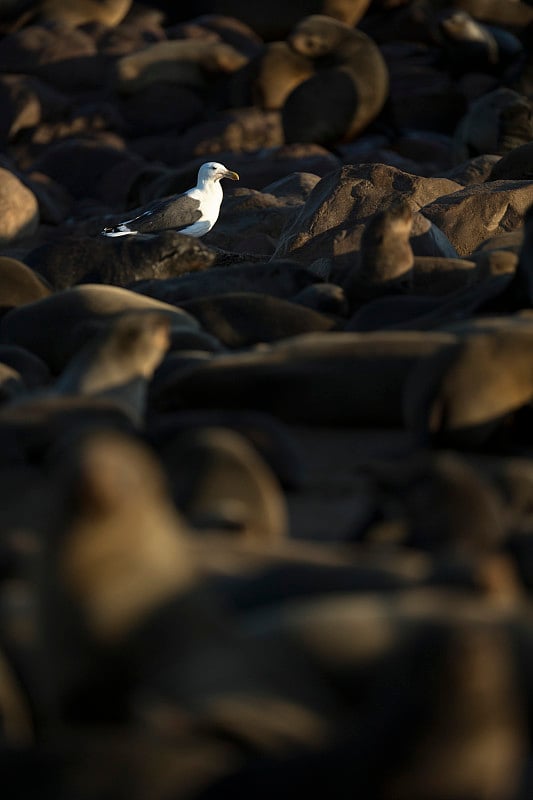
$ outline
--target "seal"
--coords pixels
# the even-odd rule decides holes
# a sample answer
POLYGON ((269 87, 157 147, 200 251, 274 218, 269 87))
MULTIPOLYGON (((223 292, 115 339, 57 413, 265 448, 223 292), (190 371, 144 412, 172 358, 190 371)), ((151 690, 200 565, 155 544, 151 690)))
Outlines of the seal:
POLYGON ((211 295, 218 295, 235 292, 256 292, 289 299, 304 289, 321 281, 320 277, 310 268, 304 267, 289 259, 273 259, 268 262, 261 263, 247 262, 239 264, 231 264, 224 267, 216 266, 197 272, 180 275, 175 278, 140 280, 131 284, 127 287, 135 291, 174 305, 180 305, 182 302, 211 295))
POLYGON ((244 436, 236 431, 218 427, 206 427, 184 433, 165 447, 164 461, 170 473, 178 506, 193 528, 211 531, 226 531, 250 540, 269 541, 285 537, 288 532, 288 513, 284 496, 276 476, 260 455, 244 436))
POLYGON ((252 63, 251 68, 255 72, 252 82, 251 93, 253 102, 266 110, 274 110, 282 108, 287 98, 295 88, 314 74, 315 68, 312 59, 301 53, 297 52, 285 41, 275 41, 267 44, 263 53, 252 63))
POLYGON ((312 60, 316 70, 315 74, 295 88, 288 96, 282 109, 282 121, 286 143, 305 142, 328 144, 352 140, 373 121, 384 107, 389 91, 389 78, 387 65, 378 47, 371 38, 361 31, 332 18, 319 14, 306 17, 297 24, 286 40, 295 52, 312 60))
POLYGON ((168 315, 161 312, 129 311, 116 318, 100 324, 100 331, 92 324, 90 335, 79 329, 73 339, 82 342, 70 362, 55 381, 42 389, 25 394, 11 402, 10 406, 5 408, 2 421, 5 425, 11 419, 23 424, 26 411, 29 426, 38 419, 60 413, 64 398, 71 399, 70 404, 73 408, 78 400, 81 409, 84 405, 84 398, 98 398, 102 409, 106 403, 114 409, 119 409, 134 425, 141 426, 145 412, 147 385, 168 349, 170 342, 170 321, 168 315))
POLYGON ((437 41, 442 48, 447 65, 452 75, 458 77, 469 72, 480 72, 497 75, 502 75, 511 67, 520 63, 524 49, 520 40, 510 32, 502 28, 483 24, 461 9, 450 9, 437 16, 435 31, 437 41))
POLYGON ((32 390, 46 386, 50 382, 51 378, 50 371, 44 361, 26 349, 15 345, 5 345, 0 344, 0 363, 10 366, 20 374, 28 390, 32 390))
MULTIPOLYGON (((378 461, 362 468, 371 479, 371 489, 396 511, 387 515, 386 524, 394 521, 398 526, 397 544, 434 554, 448 553, 477 560, 482 553, 489 554, 503 544, 506 528, 503 497, 475 465, 471 463, 461 454, 455 452, 415 450, 411 457, 402 460, 378 461)), ((370 542, 378 540, 384 522, 378 518, 375 524, 369 527, 357 541, 370 542)))
POLYGON ((412 271, 415 258, 409 241, 412 230, 414 218, 410 204, 406 199, 399 197, 386 208, 374 214, 364 228, 361 238, 359 266, 349 272, 345 287, 346 295, 352 307, 380 295, 397 291, 408 291, 412 283, 412 271))
POLYGON ((67 236, 40 245, 25 256, 27 264, 46 279, 57 290, 68 289, 78 284, 97 283, 124 287, 135 281, 168 278, 208 268, 216 263, 217 255, 215 251, 199 239, 169 230, 153 235, 124 236, 117 239, 100 236, 67 236))
MULTIPOLYGON (((305 467, 300 451, 286 426, 268 414, 252 411, 224 409, 201 409, 161 415, 155 414, 148 415, 144 432, 145 439, 160 456, 172 481, 172 476, 176 467, 173 456, 172 442, 183 434, 199 429, 210 428, 221 428, 233 430, 245 438, 267 464, 283 488, 295 490, 301 487, 304 479, 305 467)), ((206 364, 207 358, 193 360, 192 353, 187 365, 183 363, 184 357, 176 358, 176 354, 169 354, 155 374, 149 386, 149 408, 151 389, 157 396, 159 386, 163 386, 168 375, 175 374, 180 367, 185 369, 202 361, 206 364)))
POLYGON ((51 295, 33 303, 9 310, 0 321, 0 343, 14 344, 24 347, 41 358, 57 377, 82 343, 81 330, 79 337, 75 332, 76 327, 85 323, 84 332, 88 339, 91 333, 90 323, 104 322, 127 311, 159 311, 169 316, 173 337, 181 332, 199 333, 199 326, 195 319, 184 311, 170 305, 119 287, 84 284, 51 295))
POLYGON ((533 137, 533 104, 529 98, 514 90, 505 86, 500 86, 476 99, 459 122, 454 133, 452 151, 455 163, 459 163, 479 155, 487 153, 502 155, 531 141, 533 137))
POLYGON ((533 395, 533 384, 527 366, 533 335, 531 322, 524 320, 496 326, 492 329, 464 335, 453 345, 426 359, 422 359, 409 375, 405 390, 405 419, 409 429, 416 433, 420 441, 430 441, 457 447, 484 447, 510 421, 518 410, 530 402, 533 395))
POLYGON ((337 328, 337 321, 329 316, 285 299, 254 292, 237 292, 218 295, 213 295, 182 302, 179 307, 195 318, 205 331, 216 337, 225 346, 232 349, 251 346, 264 342, 271 342, 300 334, 318 331, 330 331, 337 328))
POLYGON ((55 381, 33 391, 26 391, 9 398, 11 402, 0 409, 0 440, 14 443, 12 456, 19 460, 39 463, 54 451, 59 450, 72 438, 94 429, 132 432, 141 429, 145 418, 148 384, 168 348, 170 323, 168 317, 160 312, 127 312, 120 317, 101 325, 100 330, 92 330, 88 341, 80 334, 77 338, 82 342, 70 363, 55 381))
POLYGON ((146 386, 170 346, 170 318, 162 312, 131 311, 123 314, 110 324, 104 325, 104 330, 88 341, 74 357, 52 387, 51 393, 69 395, 92 395, 115 398, 119 395, 126 395, 128 406, 132 409, 131 416, 138 420, 143 418, 146 386))
POLYGON ((456 340, 454 334, 437 331, 421 333, 411 331, 364 334, 331 331, 326 336, 321 332, 296 336, 250 351, 221 355, 187 370, 168 375, 163 385, 159 385, 151 396, 151 407, 156 413, 203 408, 249 409, 270 413, 283 421, 303 425, 362 426, 377 427, 403 426, 403 386, 412 367, 421 357, 438 351, 456 340))
POLYGON ((145 445, 134 437, 112 431, 90 432, 74 443, 57 468, 58 475, 62 472, 66 492, 73 492, 74 499, 71 517, 68 521, 68 533, 56 555, 58 575, 71 599, 83 608, 92 635, 98 640, 109 641, 120 637, 151 609, 175 594, 188 588, 195 579, 192 560, 187 554, 186 536, 187 526, 173 505, 161 467, 145 445), (70 475, 68 479, 65 473, 68 465, 70 475))
POLYGON ((337 317, 345 317, 349 311, 347 299, 343 288, 335 283, 323 282, 325 283, 314 283, 306 287, 292 297, 292 301, 325 314, 335 315, 337 317))

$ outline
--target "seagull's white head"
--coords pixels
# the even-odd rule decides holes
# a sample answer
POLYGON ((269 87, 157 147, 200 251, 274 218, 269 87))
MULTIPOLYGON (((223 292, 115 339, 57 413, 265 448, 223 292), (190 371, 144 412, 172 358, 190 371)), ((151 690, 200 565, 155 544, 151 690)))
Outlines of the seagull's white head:
POLYGON ((235 172, 227 169, 223 164, 216 162, 206 162, 200 168, 198 174, 198 186, 210 182, 214 182, 219 181, 223 178, 229 178, 232 180, 239 180, 239 175, 235 172))

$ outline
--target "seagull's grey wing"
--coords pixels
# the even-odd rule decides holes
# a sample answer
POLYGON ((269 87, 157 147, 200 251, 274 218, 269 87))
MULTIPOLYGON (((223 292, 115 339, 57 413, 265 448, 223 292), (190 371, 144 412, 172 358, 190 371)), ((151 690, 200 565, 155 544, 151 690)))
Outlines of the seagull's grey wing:
POLYGON ((158 201, 154 203, 141 214, 127 222, 128 227, 140 233, 151 233, 166 229, 181 230, 193 224, 201 219, 200 201, 192 198, 187 195, 178 195, 178 196, 158 201))

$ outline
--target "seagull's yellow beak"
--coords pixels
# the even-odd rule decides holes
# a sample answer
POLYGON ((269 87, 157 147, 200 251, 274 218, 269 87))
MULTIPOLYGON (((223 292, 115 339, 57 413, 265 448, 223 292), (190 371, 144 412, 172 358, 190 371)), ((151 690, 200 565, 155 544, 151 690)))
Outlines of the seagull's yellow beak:
POLYGON ((238 180, 240 179, 238 173, 228 170, 224 173, 223 177, 229 178, 233 180, 238 180))

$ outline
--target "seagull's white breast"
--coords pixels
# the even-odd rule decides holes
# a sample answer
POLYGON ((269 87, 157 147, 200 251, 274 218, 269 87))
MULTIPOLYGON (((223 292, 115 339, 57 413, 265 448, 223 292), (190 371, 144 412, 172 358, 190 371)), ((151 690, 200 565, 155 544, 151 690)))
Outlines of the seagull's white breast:
POLYGON ((210 181, 203 186, 197 186, 185 193, 188 196, 199 201, 200 204, 199 209, 202 215, 202 219, 185 230, 190 235, 202 235, 212 228, 218 218, 223 197, 223 191, 219 181, 214 182, 210 181), (190 231, 198 229, 199 233, 192 232, 190 231))

